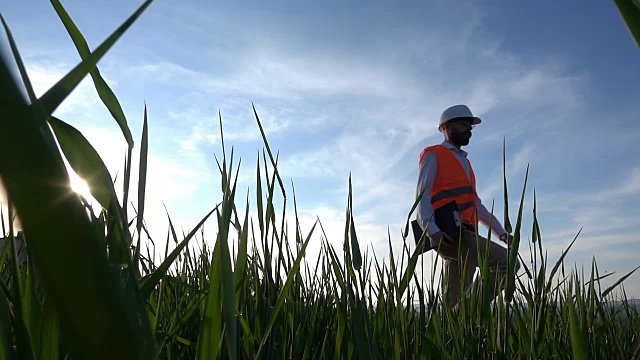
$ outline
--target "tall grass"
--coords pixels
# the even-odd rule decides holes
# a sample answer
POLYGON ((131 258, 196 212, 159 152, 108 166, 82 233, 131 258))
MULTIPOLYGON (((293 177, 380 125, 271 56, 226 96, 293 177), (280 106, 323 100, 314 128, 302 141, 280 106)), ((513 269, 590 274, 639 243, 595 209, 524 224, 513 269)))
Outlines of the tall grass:
MULTIPOLYGON (((470 295, 455 312, 442 301, 436 271, 416 271, 423 254, 413 247, 407 231, 413 209, 408 211, 402 248, 394 248, 389 234, 389 263, 378 260, 377 254, 361 251, 354 219, 354 194, 349 177, 344 239, 328 239, 319 220, 308 229, 301 228, 295 191, 285 187, 255 107, 254 115, 265 145, 255 167, 255 193, 242 200, 237 187, 240 163, 226 147, 220 118, 221 158, 216 160, 222 182, 218 202, 187 235, 178 236, 170 216, 163 259, 155 260, 155 249, 144 222, 148 121, 145 109, 139 155, 136 216, 127 212, 134 141, 119 102, 94 65, 147 7, 148 1, 93 53, 58 0, 51 1, 77 48, 82 62, 39 99, 35 96, 8 27, 4 22, 21 82, 12 76, 5 57, 0 65, 0 128, 0 149, 5 155, 20 147, 21 153, 0 157, 0 171, 11 201, 9 214, 2 214, 2 231, 10 240, 0 253, 0 357, 6 359, 104 358, 141 359, 179 359, 258 358, 262 359, 351 358, 382 359, 537 358, 640 358, 640 318, 634 304, 628 304, 623 292, 617 304, 614 291, 635 269, 604 290, 595 258, 587 276, 574 268, 566 273, 564 260, 571 245, 556 259, 549 260, 543 245, 534 192, 533 223, 528 244, 532 256, 515 275, 515 260, 525 237, 522 230, 526 177, 514 229, 515 242, 510 255, 510 271, 505 292, 492 302, 483 283, 473 288, 470 295), (76 128, 51 114, 87 73, 91 75, 98 94, 119 125, 128 144, 121 204, 111 177, 97 152, 76 128), (71 191, 63 157, 86 182, 102 210, 96 214, 86 201, 71 191), (19 263, 13 237, 13 207, 22 221, 30 255, 26 264, 19 263), (319 256, 312 263, 305 253, 313 236, 322 237, 319 256), (214 223, 214 235, 205 235, 202 226, 207 221, 214 223), (287 201, 293 198, 294 212, 287 214, 287 201), (295 229, 290 233, 285 219, 291 219, 295 229), (341 241, 341 250, 331 245, 341 241)), ((510 226, 505 172, 505 223, 510 226)), ((488 265, 483 261, 479 275, 487 276, 488 265)))

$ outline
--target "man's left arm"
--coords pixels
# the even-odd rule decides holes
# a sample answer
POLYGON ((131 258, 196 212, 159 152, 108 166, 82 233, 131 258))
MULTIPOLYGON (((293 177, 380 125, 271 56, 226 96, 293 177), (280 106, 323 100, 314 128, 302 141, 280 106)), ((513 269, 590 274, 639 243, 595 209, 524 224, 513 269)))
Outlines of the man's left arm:
POLYGON ((487 208, 484 205, 479 197, 477 197, 477 207, 478 220, 484 224, 488 227, 490 227, 493 232, 500 237, 500 239, 506 242, 508 235, 507 231, 503 227, 500 222, 495 215, 491 214, 487 208))

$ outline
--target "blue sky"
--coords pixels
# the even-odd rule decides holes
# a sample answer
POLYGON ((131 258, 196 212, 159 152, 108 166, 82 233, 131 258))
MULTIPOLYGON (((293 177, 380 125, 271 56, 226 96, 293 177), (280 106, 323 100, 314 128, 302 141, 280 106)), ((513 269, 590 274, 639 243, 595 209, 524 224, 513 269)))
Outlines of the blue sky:
MULTIPOLYGON (((502 217, 502 140, 506 139, 511 219, 515 218, 526 169, 530 164, 523 232, 530 235, 533 191, 535 187, 543 240, 553 262, 578 232, 583 229, 566 262, 588 270, 595 254, 601 273, 615 271, 620 276, 640 264, 640 236, 635 225, 640 214, 640 160, 634 147, 640 135, 637 100, 640 95, 640 54, 612 1, 575 3, 490 1, 374 2, 241 2, 155 1, 98 66, 121 102, 138 145, 145 101, 148 107, 150 126, 149 184, 146 217, 158 240, 165 237, 165 203, 174 221, 187 230, 220 200, 217 168, 213 155, 221 156, 217 115, 221 111, 226 142, 242 159, 240 189, 254 191, 256 156, 263 146, 250 104, 256 105, 272 148, 280 153, 280 170, 292 204, 291 180, 294 184, 304 233, 319 215, 330 241, 340 250, 349 174, 353 177, 355 222, 363 246, 374 250, 379 258, 388 257, 388 230, 396 254, 401 248, 400 230, 412 205, 417 178, 417 159, 422 148, 443 140, 436 127, 440 112, 452 104, 465 103, 482 118, 467 149, 477 176, 480 197, 502 217)), ((42 94, 80 60, 52 7, 47 2, 1 0, 1 10, 13 31, 38 94, 42 94)), ((126 143, 88 80, 59 108, 56 115, 80 129, 102 155, 112 174, 121 173, 126 143)), ((94 49, 142 2, 120 1, 67 1, 63 4, 94 49)), ((626 280, 626 293, 640 297, 640 274, 626 280)), ((527 246, 520 253, 528 259, 527 246)))

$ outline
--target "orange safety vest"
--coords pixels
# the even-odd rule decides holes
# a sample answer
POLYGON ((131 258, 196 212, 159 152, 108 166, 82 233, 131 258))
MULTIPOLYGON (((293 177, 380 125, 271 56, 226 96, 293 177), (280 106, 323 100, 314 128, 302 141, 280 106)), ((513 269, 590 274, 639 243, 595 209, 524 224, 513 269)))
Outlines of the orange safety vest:
POLYGON ((462 222, 476 229, 476 202, 477 198, 476 187, 476 181, 473 169, 470 163, 470 179, 467 175, 462 165, 452 152, 443 145, 434 145, 425 148, 420 155, 420 162, 428 151, 433 152, 437 160, 437 172, 431 192, 431 203, 434 210, 439 208, 453 200, 456 201, 462 222))

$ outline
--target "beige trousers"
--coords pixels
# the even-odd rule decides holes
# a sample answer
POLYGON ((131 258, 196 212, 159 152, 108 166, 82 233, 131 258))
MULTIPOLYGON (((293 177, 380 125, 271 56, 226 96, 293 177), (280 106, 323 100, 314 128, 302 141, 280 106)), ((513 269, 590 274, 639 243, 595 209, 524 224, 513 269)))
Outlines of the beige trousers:
MULTIPOLYGON (((478 255, 482 259, 486 257, 489 267, 489 274, 488 285, 491 292, 491 299, 493 299, 504 289, 508 265, 508 249, 473 232, 464 230, 461 235, 460 241, 450 245, 440 247, 437 251, 444 261, 443 267, 444 273, 444 290, 451 307, 456 307, 463 292, 468 299, 470 297, 476 268, 480 266, 478 255)), ((480 286, 481 279, 479 275, 475 282, 480 286)), ((516 273, 521 264, 516 260, 516 273)))

